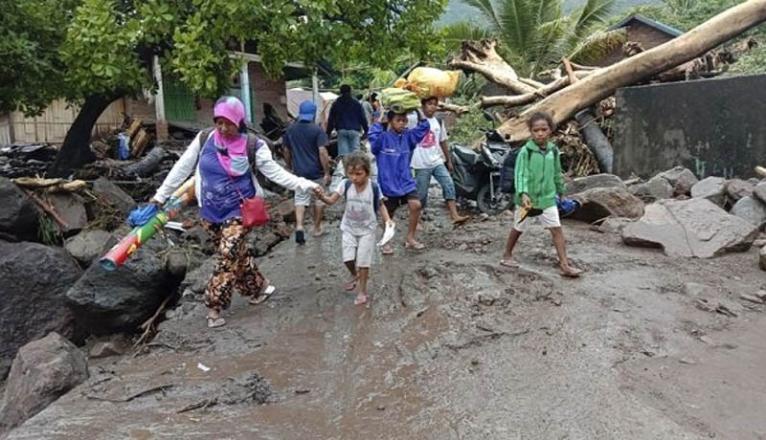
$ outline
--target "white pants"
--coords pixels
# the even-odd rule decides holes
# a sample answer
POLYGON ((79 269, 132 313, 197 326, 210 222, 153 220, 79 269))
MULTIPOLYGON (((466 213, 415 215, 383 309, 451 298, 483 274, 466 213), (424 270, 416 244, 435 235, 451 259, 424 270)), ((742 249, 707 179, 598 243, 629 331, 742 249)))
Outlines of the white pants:
POLYGON ((524 232, 531 221, 537 220, 544 228, 549 229, 561 226, 558 209, 556 205, 545 209, 540 215, 533 217, 528 216, 522 221, 520 221, 520 209, 516 209, 514 213, 514 229, 520 232, 524 232))
POLYGON ((355 261, 356 267, 370 268, 374 256, 376 235, 375 232, 363 235, 356 235, 343 231, 342 234, 342 254, 344 262, 355 261))

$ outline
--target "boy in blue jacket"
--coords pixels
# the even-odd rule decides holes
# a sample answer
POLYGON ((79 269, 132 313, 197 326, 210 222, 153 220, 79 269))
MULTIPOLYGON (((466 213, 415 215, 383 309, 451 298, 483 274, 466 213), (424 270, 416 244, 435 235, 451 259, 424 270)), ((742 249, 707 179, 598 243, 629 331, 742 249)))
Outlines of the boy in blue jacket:
MULTIPOLYGON (((412 153, 416 147, 430 131, 430 123, 418 111, 419 123, 414 129, 407 129, 407 114, 397 114, 390 110, 386 116, 387 123, 376 123, 371 127, 368 137, 372 152, 376 159, 378 171, 378 183, 384 198, 384 203, 392 219, 396 209, 400 206, 406 204, 409 209, 409 218, 408 231, 404 248, 419 250, 424 249, 424 245, 415 239, 416 230, 422 209, 416 183, 411 171, 410 164, 412 153)), ((385 245, 382 250, 383 255, 390 255, 394 252, 390 245, 385 245)))

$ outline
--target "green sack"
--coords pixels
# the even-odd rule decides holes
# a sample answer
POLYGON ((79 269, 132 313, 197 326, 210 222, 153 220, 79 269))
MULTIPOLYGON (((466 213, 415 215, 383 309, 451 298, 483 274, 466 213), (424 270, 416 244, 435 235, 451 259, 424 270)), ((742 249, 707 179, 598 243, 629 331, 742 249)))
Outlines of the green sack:
POLYGON ((388 110, 394 111, 395 113, 402 114, 420 108, 421 106, 420 98, 414 93, 410 91, 398 88, 387 88, 382 91, 381 96, 381 104, 388 110))

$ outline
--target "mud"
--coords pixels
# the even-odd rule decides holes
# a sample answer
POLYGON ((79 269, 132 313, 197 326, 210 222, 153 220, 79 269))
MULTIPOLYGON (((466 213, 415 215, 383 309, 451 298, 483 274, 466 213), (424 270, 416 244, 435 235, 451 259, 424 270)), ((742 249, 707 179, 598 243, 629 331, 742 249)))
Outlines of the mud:
POLYGON ((228 325, 221 329, 206 329, 202 304, 191 302, 162 324, 157 339, 139 355, 92 361, 90 379, 12 433, 10 439, 499 439, 766 439, 766 419, 762 418, 766 383, 761 367, 766 361, 764 306, 738 299, 741 293, 753 294, 766 286, 754 250, 706 261, 665 257, 660 251, 625 247, 616 232, 597 232, 584 223, 564 223, 574 263, 588 271, 582 280, 565 280, 558 275, 555 255, 546 232, 535 227, 522 238, 518 256, 523 268, 515 270, 498 267, 510 218, 477 220, 454 231, 438 213, 420 237, 431 247, 420 254, 402 249, 373 268, 370 308, 353 306, 353 296, 340 289, 346 275, 340 262, 339 235, 332 224, 330 233, 299 248, 289 241, 278 244, 262 262, 262 269, 280 290, 265 304, 254 307, 237 297, 227 315, 228 325), (700 299, 712 304, 724 303, 737 317, 697 308, 700 299))

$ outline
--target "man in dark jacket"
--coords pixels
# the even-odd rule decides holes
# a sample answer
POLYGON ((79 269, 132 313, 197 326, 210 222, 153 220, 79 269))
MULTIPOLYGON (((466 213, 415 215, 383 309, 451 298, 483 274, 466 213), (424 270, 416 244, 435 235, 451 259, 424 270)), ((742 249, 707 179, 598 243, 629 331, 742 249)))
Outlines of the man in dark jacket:
POLYGON ((352 95, 351 86, 343 84, 340 89, 340 96, 333 104, 330 110, 327 126, 327 133, 329 137, 335 129, 337 136, 338 157, 342 157, 355 151, 359 148, 361 136, 368 131, 368 124, 363 107, 352 95))

